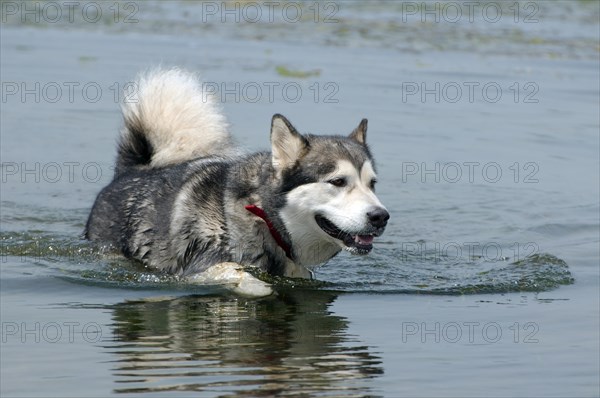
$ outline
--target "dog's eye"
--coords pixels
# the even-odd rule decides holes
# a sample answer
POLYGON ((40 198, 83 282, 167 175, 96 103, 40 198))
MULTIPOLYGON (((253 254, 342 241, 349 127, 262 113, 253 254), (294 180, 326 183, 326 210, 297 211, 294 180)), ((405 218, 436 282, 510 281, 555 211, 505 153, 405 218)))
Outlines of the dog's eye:
POLYGON ((376 179, 372 179, 369 184, 369 186, 371 190, 375 190, 375 186, 377 182, 377 180, 376 179))
POLYGON ((330 180, 327 182, 337 187, 343 187, 347 185, 347 182, 345 178, 341 177, 337 178, 330 180))

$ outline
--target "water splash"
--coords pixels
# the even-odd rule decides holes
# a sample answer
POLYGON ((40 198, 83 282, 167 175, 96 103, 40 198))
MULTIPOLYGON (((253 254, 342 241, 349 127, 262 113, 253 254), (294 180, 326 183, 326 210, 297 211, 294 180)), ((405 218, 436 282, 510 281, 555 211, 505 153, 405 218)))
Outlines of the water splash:
MULTIPOLYGON (((535 253, 517 261, 505 259, 492 261, 478 258, 459 261, 455 258, 427 253, 416 254, 395 248, 384 247, 369 256, 359 257, 343 254, 317 270, 316 280, 302 280, 272 277, 265 275, 259 276, 280 288, 297 288, 351 292, 421 294, 448 294, 446 295, 545 291, 573 283, 574 279, 565 261, 547 253, 535 253)), ((134 261, 127 260, 113 247, 89 242, 71 237, 31 231, 23 232, 0 232, 1 256, 4 262, 15 263, 20 262, 19 267, 26 265, 35 273, 45 272, 50 276, 65 278, 80 283, 120 288, 189 290, 198 293, 199 286, 183 283, 174 276, 155 272, 134 261)))

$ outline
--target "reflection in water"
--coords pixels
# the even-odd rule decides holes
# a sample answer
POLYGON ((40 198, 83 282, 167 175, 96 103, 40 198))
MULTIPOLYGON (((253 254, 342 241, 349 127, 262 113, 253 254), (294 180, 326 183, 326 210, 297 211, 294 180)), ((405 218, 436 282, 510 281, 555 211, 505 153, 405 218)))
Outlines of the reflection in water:
POLYGON ((116 306, 113 313, 115 344, 105 347, 117 357, 114 369, 117 393, 137 393, 179 391, 200 391, 214 395, 240 395, 269 396, 275 394, 294 394, 351 396, 374 395, 368 380, 384 372, 380 358, 374 355, 353 336, 347 334, 347 319, 328 312, 328 308, 337 296, 333 293, 322 291, 286 291, 273 298, 258 300, 229 297, 192 296, 156 301, 126 302, 116 306))

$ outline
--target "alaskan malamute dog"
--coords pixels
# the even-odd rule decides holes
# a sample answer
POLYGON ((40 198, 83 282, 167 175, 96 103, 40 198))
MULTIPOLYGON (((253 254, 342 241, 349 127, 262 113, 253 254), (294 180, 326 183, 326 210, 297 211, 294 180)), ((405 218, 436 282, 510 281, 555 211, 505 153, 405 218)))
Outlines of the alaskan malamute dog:
POLYGON ((353 254, 365 254, 371 251, 374 237, 382 234, 390 216, 373 191, 377 180, 373 158, 366 142, 367 119, 363 119, 349 136, 301 135, 283 115, 275 114, 271 122, 271 152, 244 154, 235 147, 224 118, 211 99, 202 92, 202 84, 193 74, 177 69, 151 71, 140 76, 137 82, 137 98, 123 105, 124 126, 119 140, 115 178, 98 195, 86 225, 85 238, 113 244, 127 256, 157 270, 179 275, 195 282, 223 284, 240 293, 259 296, 272 293, 270 286, 251 275, 244 268, 253 267, 273 275, 307 278, 312 277, 311 269, 333 257, 343 249, 353 254))

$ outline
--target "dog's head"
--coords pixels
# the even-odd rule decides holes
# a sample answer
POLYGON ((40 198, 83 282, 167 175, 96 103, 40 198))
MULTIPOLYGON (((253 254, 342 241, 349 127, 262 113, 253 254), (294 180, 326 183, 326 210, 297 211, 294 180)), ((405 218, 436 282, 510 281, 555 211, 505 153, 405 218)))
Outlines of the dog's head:
POLYGON ((363 119, 357 128, 348 136, 320 136, 299 134, 287 119, 280 115, 275 115, 271 122, 272 165, 285 200, 280 210, 280 216, 290 236, 297 263, 306 266, 314 265, 324 262, 343 249, 355 254, 367 254, 372 250, 374 238, 383 233, 390 215, 375 194, 376 174, 374 162, 366 141, 367 120, 363 119))

